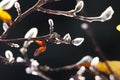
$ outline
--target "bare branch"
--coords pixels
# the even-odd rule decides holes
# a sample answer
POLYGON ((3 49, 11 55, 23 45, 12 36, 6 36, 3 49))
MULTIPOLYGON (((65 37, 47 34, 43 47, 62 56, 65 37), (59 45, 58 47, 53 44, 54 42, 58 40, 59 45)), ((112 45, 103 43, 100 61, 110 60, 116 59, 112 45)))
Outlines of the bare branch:
POLYGON ((0 39, 0 42, 8 43, 19 42, 25 41, 36 40, 44 40, 42 41, 49 39, 50 35, 50 34, 46 35, 33 38, 23 38, 11 39, 0 39))
POLYGON ((2 39, 6 38, 6 37, 13 27, 18 23, 24 18, 30 14, 37 10, 38 7, 40 7, 45 4, 49 2, 60 1, 58 0, 38 0, 38 2, 33 6, 20 15, 18 15, 11 25, 9 27, 7 31, 3 34, 2 34, 0 38, 2 39))
POLYGON ((59 10, 51 10, 51 9, 45 9, 45 8, 40 7, 36 10, 44 13, 48 13, 48 14, 61 15, 63 16, 74 18, 79 20, 82 20, 82 21, 93 22, 93 21, 100 21, 100 22, 103 22, 108 20, 111 19, 112 16, 114 12, 113 10, 111 7, 108 7, 103 13, 105 12, 105 14, 103 15, 102 13, 100 16, 97 16, 97 17, 85 17, 86 16, 76 15, 76 11, 75 10, 70 10, 70 11, 59 11, 59 10), (108 13, 109 15, 107 15, 108 13), (108 10, 109 9, 109 10, 108 10), (109 13, 108 12, 109 12, 109 13), (102 15, 102 16, 101 16, 102 15), (107 16, 106 15, 107 15, 107 16))

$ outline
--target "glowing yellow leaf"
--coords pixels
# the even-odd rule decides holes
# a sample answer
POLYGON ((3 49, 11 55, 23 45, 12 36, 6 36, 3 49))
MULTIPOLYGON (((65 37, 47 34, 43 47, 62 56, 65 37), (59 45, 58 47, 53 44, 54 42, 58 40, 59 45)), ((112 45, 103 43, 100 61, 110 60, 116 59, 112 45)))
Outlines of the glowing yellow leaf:
POLYGON ((2 9, 1 7, 0 9, 0 20, 2 20, 4 22, 11 24, 12 20, 12 18, 10 14, 2 9))
MULTIPOLYGON (((120 61, 107 61, 110 67, 113 71, 114 73, 118 75, 119 79, 120 77, 120 61)), ((110 74, 110 72, 105 64, 105 63, 100 61, 97 65, 96 68, 98 70, 107 74, 110 74)))
POLYGON ((119 32, 120 30, 120 23, 116 28, 119 32))

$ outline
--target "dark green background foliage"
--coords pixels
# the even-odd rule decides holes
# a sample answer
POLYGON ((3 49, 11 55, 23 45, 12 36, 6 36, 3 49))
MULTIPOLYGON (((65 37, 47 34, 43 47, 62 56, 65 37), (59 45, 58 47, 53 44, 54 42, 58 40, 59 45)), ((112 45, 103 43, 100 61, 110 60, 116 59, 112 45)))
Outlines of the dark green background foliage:
MULTIPOLYGON (((84 43, 81 45, 77 47, 72 45, 66 45, 62 44, 58 45, 46 42, 47 48, 46 52, 42 54, 41 54, 37 57, 33 57, 38 60, 41 65, 47 65, 51 67, 59 67, 75 63, 76 62, 86 55, 97 56, 98 56, 96 52, 95 53, 94 48, 89 38, 85 32, 80 27, 80 25, 85 22, 83 21, 77 20, 75 19, 62 16, 58 16, 49 14, 45 14, 40 12, 34 12, 25 18, 11 30, 10 34, 6 37, 9 39, 14 38, 20 38, 24 37, 24 35, 29 29, 33 27, 37 27, 39 31, 38 36, 41 36, 49 33, 49 25, 47 20, 50 18, 53 19, 55 26, 54 25, 56 33, 57 32, 63 36, 67 33, 71 33, 70 34, 72 38, 73 39, 77 37, 84 37, 85 39, 84 43)), ((106 58, 112 60, 120 60, 120 48, 120 32, 116 31, 116 27, 120 22, 120 13, 119 4, 118 0, 84 0, 84 6, 83 10, 77 15, 92 16, 99 16, 108 6, 112 6, 115 12, 111 20, 101 23, 102 22, 98 22, 88 23, 91 28, 94 34, 96 39, 99 44, 102 51, 103 51, 106 58)), ((0 64, 0 80, 43 80, 37 76, 27 75, 25 72, 25 67, 20 65, 16 66, 12 65, 7 66, 9 65, 0 64)), ((43 7, 55 10, 69 10, 74 9, 75 4, 76 4, 75 0, 61 0, 60 2, 56 2, 47 4, 43 6, 43 7)), ((46 73, 47 75, 51 77, 55 80, 68 80, 76 71, 77 70, 72 70, 70 71, 50 72, 46 73)), ((11 50, 13 53, 15 57, 20 56, 22 56, 19 51, 19 49, 15 49, 8 46, 6 44, 0 43, 0 53, 3 57, 4 55, 5 50, 11 50)), ((32 6, 38 1, 36 0, 19 0, 19 1, 21 5, 22 12, 23 12, 32 6)), ((29 58, 32 58, 34 53, 35 49, 39 47, 37 44, 33 43, 28 48, 28 52, 29 58)), ((16 12, 14 7, 8 11, 12 16, 14 20, 17 15, 17 12, 16 12)), ((0 29, 0 33, 2 33, 2 28, 1 26, 0 29)), ((18 43, 22 46, 22 42, 18 43)), ((0 24, 2 27, 2 22, 0 22, 0 24)), ((86 77, 90 77, 92 75, 90 75, 86 77)))

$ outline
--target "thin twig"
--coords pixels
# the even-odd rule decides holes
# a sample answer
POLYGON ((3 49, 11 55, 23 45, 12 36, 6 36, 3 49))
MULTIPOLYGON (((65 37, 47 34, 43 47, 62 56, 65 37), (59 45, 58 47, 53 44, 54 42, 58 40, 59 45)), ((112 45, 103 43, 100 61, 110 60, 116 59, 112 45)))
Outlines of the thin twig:
POLYGON ((79 15, 75 15, 77 14, 73 11, 72 10, 68 11, 63 11, 55 10, 47 9, 40 7, 41 8, 37 9, 39 11, 45 13, 57 15, 60 15, 73 18, 84 21, 92 22, 95 21, 101 21, 101 18, 99 17, 86 17, 79 15))
POLYGON ((10 62, 5 58, 6 57, 0 56, 0 57, 0 62, 5 63, 6 64, 10 62))
POLYGON ((0 39, 0 42, 7 43, 8 43, 21 42, 33 40, 42 40, 43 41, 49 39, 50 35, 49 33, 48 35, 40 36, 33 38, 23 38, 11 39, 0 39))

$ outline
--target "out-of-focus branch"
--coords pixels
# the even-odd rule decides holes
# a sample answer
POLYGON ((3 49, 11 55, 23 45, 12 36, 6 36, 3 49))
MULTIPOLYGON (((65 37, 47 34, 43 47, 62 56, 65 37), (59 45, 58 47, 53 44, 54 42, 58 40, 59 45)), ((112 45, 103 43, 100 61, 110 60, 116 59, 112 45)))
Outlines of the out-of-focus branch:
POLYGON ((92 34, 91 28, 87 25, 89 24, 86 23, 82 24, 81 28, 82 27, 83 28, 90 38, 95 48, 94 49, 97 53, 103 60, 105 64, 110 72, 110 74, 114 75, 114 79, 117 80, 119 80, 117 75, 115 75, 115 73, 111 68, 108 63, 106 58, 103 53, 103 52, 100 48, 95 38, 93 32, 92 34))

